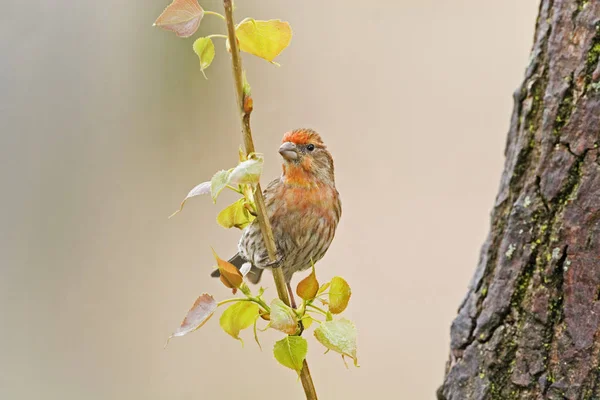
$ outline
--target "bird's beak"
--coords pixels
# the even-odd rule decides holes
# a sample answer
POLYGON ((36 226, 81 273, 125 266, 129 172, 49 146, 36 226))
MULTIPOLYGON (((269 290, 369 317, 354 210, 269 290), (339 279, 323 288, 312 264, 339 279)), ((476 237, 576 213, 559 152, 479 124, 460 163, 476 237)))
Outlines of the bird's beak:
POLYGON ((298 158, 298 154, 297 149, 295 144, 291 142, 285 142, 279 147, 279 152, 284 159, 290 161, 296 160, 298 158))

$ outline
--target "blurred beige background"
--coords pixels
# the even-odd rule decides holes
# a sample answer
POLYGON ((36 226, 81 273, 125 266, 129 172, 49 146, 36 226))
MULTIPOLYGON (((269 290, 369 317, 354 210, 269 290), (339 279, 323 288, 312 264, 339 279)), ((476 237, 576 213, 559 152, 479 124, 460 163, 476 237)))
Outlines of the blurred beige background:
MULTIPOLYGON (((247 331, 245 348, 220 331, 217 317, 199 331, 163 347, 166 337, 175 329, 196 297, 205 290, 223 299, 228 293, 208 275, 213 263, 209 245, 225 257, 235 252, 239 231, 226 231, 214 223, 219 208, 206 198, 192 200, 180 216, 167 220, 188 190, 220 168, 234 166, 240 140, 228 57, 221 45, 204 81, 189 39, 184 40, 150 26, 169 1, 11 1, 4 2, 0 26, 0 175, 2 191, 0 203, 0 399, 303 399, 303 393, 294 373, 277 365, 269 351, 277 335, 265 334, 261 354, 247 331)), ((309 359, 321 399, 395 398, 417 400, 432 399, 442 379, 448 348, 450 325, 473 272, 488 226, 488 217, 499 181, 512 98, 527 65, 538 1, 423 0, 382 2, 238 0, 237 18, 287 19, 295 29, 292 44, 280 57, 281 69, 247 55, 244 59, 255 100, 254 129, 258 149, 267 155, 265 182, 280 173, 278 145, 283 132, 300 126, 320 130, 335 158, 338 187, 343 200, 343 216, 334 244, 317 269, 322 281, 341 274, 351 283, 354 295, 346 314, 359 328, 359 369, 345 369, 341 359, 310 342, 309 359)), ((200 35, 225 31, 217 18, 206 16, 200 35)), ((220 1, 202 0, 205 9, 221 11, 220 1)))

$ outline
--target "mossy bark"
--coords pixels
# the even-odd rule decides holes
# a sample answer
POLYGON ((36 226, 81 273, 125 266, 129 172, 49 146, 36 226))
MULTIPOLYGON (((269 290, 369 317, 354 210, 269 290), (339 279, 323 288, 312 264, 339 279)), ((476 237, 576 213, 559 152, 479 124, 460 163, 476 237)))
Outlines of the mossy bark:
POLYGON ((438 389, 438 398, 447 400, 494 399, 600 399, 600 162, 598 145, 600 138, 600 0, 541 0, 531 58, 523 83, 514 96, 515 104, 505 152, 506 162, 491 220, 491 230, 483 246, 479 263, 467 294, 451 327, 451 350, 443 385, 438 389))

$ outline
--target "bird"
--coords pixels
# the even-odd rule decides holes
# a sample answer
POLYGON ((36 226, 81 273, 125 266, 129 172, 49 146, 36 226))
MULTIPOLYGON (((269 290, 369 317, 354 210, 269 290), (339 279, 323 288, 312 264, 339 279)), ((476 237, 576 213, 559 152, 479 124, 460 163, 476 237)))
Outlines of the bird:
MULTIPOLYGON (((319 134, 311 129, 295 129, 284 134, 279 152, 283 160, 281 176, 270 182, 263 192, 268 219, 272 226, 276 247, 276 261, 270 261, 257 218, 244 229, 238 244, 238 252, 228 261, 239 269, 246 263, 252 264, 250 270, 246 276, 251 283, 258 284, 264 270, 270 268, 281 268, 288 290, 292 296, 291 280, 294 273, 308 269, 325 255, 333 240, 342 212, 341 201, 335 183, 333 159, 319 134)), ((218 268, 211 275, 216 278, 220 276, 218 268)))

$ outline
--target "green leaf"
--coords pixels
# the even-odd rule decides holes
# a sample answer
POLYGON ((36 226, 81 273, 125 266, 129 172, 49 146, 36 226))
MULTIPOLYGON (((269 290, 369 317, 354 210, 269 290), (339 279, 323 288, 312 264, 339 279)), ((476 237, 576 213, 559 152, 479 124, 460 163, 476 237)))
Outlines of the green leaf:
POLYGON ((319 289, 319 283, 316 278, 315 269, 313 265, 311 274, 298 283, 297 287, 296 292, 301 298, 308 301, 314 299, 319 289))
POLYGON ((230 173, 229 171, 221 170, 214 174, 211 180, 211 195, 214 203, 217 199, 217 198, 222 190, 227 186, 229 178, 230 173))
POLYGON ((168 5, 155 22, 154 25, 166 30, 173 31, 178 37, 189 37, 195 33, 204 15, 204 12, 197 0, 175 0, 169 5, 168 5))
POLYGON ((343 312, 346 308, 350 299, 351 295, 351 291, 350 287, 346 281, 343 278, 335 276, 331 281, 329 292, 329 309, 331 313, 336 314, 343 312))
POLYGON ((225 228, 230 228, 235 227, 241 229, 245 228, 248 224, 254 220, 254 216, 251 215, 245 206, 245 198, 241 198, 221 211, 217 217, 217 222, 225 228))
POLYGON ((304 330, 308 330, 314 321, 314 320, 310 315, 306 314, 302 317, 302 321, 304 329, 304 330))
POLYGON ((271 302, 270 311, 270 327, 290 335, 295 334, 298 329, 298 318, 295 311, 290 307, 285 304, 281 299, 275 299, 271 302))
POLYGON ((325 346, 328 350, 332 350, 344 356, 348 356, 354 360, 354 365, 358 367, 358 362, 356 354, 356 342, 357 332, 353 323, 346 319, 341 319, 337 321, 327 321, 320 324, 320 326, 315 329, 314 334, 317 340, 325 346))
POLYGON ((274 356, 278 362, 284 366, 294 370, 299 374, 302 369, 303 362, 306 357, 308 344, 306 340, 300 336, 286 336, 286 337, 276 342, 273 350, 274 356))
POLYGON ((262 21, 247 18, 240 23, 236 28, 236 36, 239 42, 239 46, 240 50, 257 56, 271 62, 289 45, 292 37, 292 30, 288 22, 277 20, 262 21))
POLYGON ((235 303, 225 310, 220 319, 220 325, 224 331, 236 339, 241 341, 243 345, 243 341, 239 336, 240 331, 253 325, 259 313, 259 308, 257 304, 249 301, 241 301, 236 303, 235 303))
POLYGON ((201 37, 196 40, 193 44, 193 48, 194 52, 198 55, 200 61, 200 65, 201 71, 206 79, 207 78, 204 70, 209 67, 213 60, 215 56, 215 48, 212 39, 207 37, 201 37))
POLYGON ((249 159, 237 165, 230 173, 228 183, 231 184, 255 184, 259 182, 260 176, 262 172, 263 164, 263 159, 261 156, 255 155, 255 158, 249 159))
POLYGON ((331 283, 330 282, 326 282, 328 283, 322 284, 317 293, 317 296, 323 293, 329 288, 331 283))
POLYGON ((167 345, 171 338, 176 337, 183 336, 198 329, 206 323, 212 316, 217 307, 217 304, 213 296, 205 293, 198 297, 194 304, 190 309, 179 327, 167 340, 167 345))
POLYGON ((183 208, 185 203, 189 198, 210 193, 211 183, 212 182, 204 182, 194 187, 188 194, 181 203, 180 206, 179 210, 176 210, 169 218, 173 217, 175 215, 180 212, 183 208))

